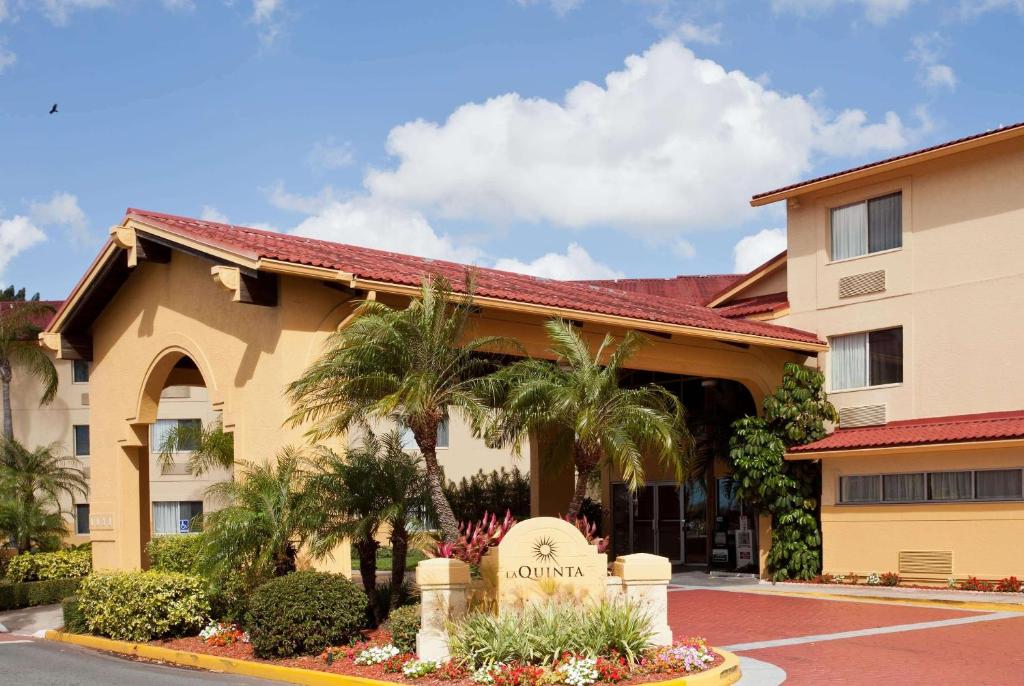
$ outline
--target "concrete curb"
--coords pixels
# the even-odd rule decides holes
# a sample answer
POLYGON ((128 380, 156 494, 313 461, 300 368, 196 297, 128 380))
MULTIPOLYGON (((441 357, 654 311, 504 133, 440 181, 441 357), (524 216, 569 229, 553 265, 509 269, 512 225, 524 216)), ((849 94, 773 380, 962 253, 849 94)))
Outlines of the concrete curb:
POLYGON ((934 599, 839 593, 831 592, 798 591, 786 590, 750 589, 742 592, 770 595, 778 597, 798 597, 855 602, 908 605, 977 611, 1024 612, 1024 603, 994 603, 978 601, 945 599, 934 599))
MULTIPOLYGON (((380 681, 357 676, 343 675, 189 652, 154 646, 50 630, 45 632, 45 639, 75 645, 82 647, 149 659, 182 666, 307 686, 395 686, 396 682, 380 681)), ((659 682, 647 682, 642 686, 728 686, 737 682, 741 676, 738 657, 730 652, 715 649, 724 659, 723 663, 714 669, 695 675, 659 682)))

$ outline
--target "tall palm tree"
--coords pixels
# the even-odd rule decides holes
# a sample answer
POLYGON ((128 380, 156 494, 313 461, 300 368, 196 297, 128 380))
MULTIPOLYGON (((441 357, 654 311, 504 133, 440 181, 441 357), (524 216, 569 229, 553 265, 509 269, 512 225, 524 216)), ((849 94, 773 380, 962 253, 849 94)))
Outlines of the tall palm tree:
POLYGON ((198 477, 215 468, 230 469, 234 463, 234 452, 233 433, 224 431, 222 419, 205 425, 198 423, 179 423, 170 429, 162 438, 159 447, 159 459, 161 466, 166 467, 174 464, 176 454, 189 452, 188 465, 190 475, 198 477))
POLYGON ((6 514, 5 518, 12 527, 16 525, 17 531, 4 531, 13 537, 20 552, 26 551, 51 533, 56 521, 51 514, 55 514, 57 520, 61 519, 60 496, 88 495, 88 482, 77 460, 63 454, 57 443, 29 450, 14 439, 2 438, 0 442, 0 489, 5 501, 13 501, 10 507, 5 507, 6 514))
POLYGON ((50 305, 36 301, 0 303, 0 388, 3 404, 3 438, 13 439, 13 423, 10 388, 15 368, 23 369, 42 383, 43 391, 40 404, 46 404, 52 401, 56 394, 58 380, 57 373, 52 361, 39 344, 37 336, 41 329, 39 323, 49 317, 53 310, 50 305))
POLYGON ((613 350, 613 338, 608 334, 594 353, 571 323, 556 318, 545 323, 556 363, 532 359, 522 360, 477 383, 478 391, 497 411, 485 434, 489 445, 511 445, 518 451, 523 436, 532 431, 564 444, 549 446, 552 456, 571 456, 576 473, 575 491, 567 513, 576 516, 585 497, 588 483, 600 465, 610 462, 633 489, 643 484, 645 464, 650 459, 658 460, 674 469, 681 479, 692 455, 692 441, 684 420, 684 409, 676 396, 660 386, 652 384, 639 388, 621 388, 618 377, 625 363, 645 340, 640 334, 629 332, 613 350))
POLYGON ((371 607, 376 619, 381 622, 401 598, 411 527, 430 502, 426 487, 426 476, 419 456, 409 454, 403 447, 401 432, 395 429, 379 437, 369 430, 362 441, 343 456, 327 449, 322 452, 309 486, 317 507, 319 520, 311 538, 310 547, 315 556, 325 556, 343 540, 351 540, 358 551, 361 579, 368 597, 374 600, 376 584, 376 556, 379 546, 378 535, 386 531, 389 535, 392 549, 391 592, 387 607, 371 607))
POLYGON ((291 420, 297 425, 310 420, 315 422, 309 433, 314 439, 340 435, 369 420, 397 419, 411 431, 425 462, 429 491, 444 539, 454 541, 458 535, 458 524, 444 494, 436 452, 437 430, 453 408, 474 423, 483 422, 487 411, 473 391, 474 381, 496 368, 481 352, 519 346, 508 338, 491 336, 471 339, 469 327, 472 313, 472 278, 467 274, 467 297, 454 298, 450 282, 438 275, 424 280, 418 297, 413 297, 406 308, 398 309, 377 301, 363 301, 352 322, 330 336, 324 352, 288 390, 296 410, 291 420))
POLYGON ((216 501, 227 503, 222 509, 203 515, 204 540, 200 555, 200 567, 209 578, 222 579, 240 571, 250 589, 268 577, 281 576, 296 570, 296 557, 311 528, 316 506, 306 487, 309 476, 303 456, 294 449, 284 448, 272 463, 238 462, 241 473, 238 480, 217 483, 207 488, 207 494, 216 501))
POLYGON ((31 551, 47 551, 59 549, 63 535, 67 534, 67 527, 56 502, 48 499, 30 501, 20 500, 6 494, 0 498, 0 532, 5 540, 13 541, 19 554, 31 551))

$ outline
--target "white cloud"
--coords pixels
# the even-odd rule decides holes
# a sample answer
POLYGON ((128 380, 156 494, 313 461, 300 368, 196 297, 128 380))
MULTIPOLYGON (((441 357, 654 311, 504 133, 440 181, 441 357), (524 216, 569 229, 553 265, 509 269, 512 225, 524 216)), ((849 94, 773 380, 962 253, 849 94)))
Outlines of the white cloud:
POLYGON ((59 225, 68 228, 74 240, 84 242, 89 241, 87 217, 79 206, 76 196, 65 192, 56 192, 47 202, 33 202, 30 206, 30 216, 35 223, 41 226, 59 225))
POLYGON ((938 64, 928 66, 923 77, 924 84, 931 89, 935 90, 944 88, 950 91, 956 90, 957 80, 953 70, 950 66, 942 64, 938 64))
POLYGON ((718 45, 721 41, 721 35, 723 27, 723 23, 717 23, 703 26, 684 21, 676 27, 674 32, 677 37, 685 43, 696 43, 712 45, 718 45))
POLYGON ((318 170, 331 170, 351 165, 355 159, 351 143, 347 141, 339 144, 332 136, 315 143, 307 156, 307 161, 309 165, 318 170))
POLYGON ((963 18, 969 19, 981 14, 991 11, 1006 10, 1014 10, 1020 13, 1024 14, 1024 0, 961 0, 960 5, 960 13, 963 18))
POLYGON ((693 259, 697 253, 695 246, 690 241, 680 238, 675 241, 672 246, 672 251, 676 256, 686 260, 693 259))
POLYGON ((862 7, 866 17, 873 23, 882 24, 897 16, 904 14, 916 0, 772 0, 772 9, 777 12, 789 12, 804 16, 829 10, 841 5, 858 5, 862 7))
POLYGON ((3 273, 12 260, 20 253, 41 242, 46 240, 46 234, 29 218, 21 215, 17 215, 9 219, 0 218, 0 284, 2 284, 3 273))
POLYGON ((17 60, 16 54, 5 46, 1 41, 0 44, 0 75, 8 68, 14 65, 17 60))
POLYGON ((200 220, 226 224, 230 223, 228 216, 213 206, 209 205, 203 205, 200 214, 200 220))
POLYGON ((547 4, 558 16, 563 16, 583 4, 583 0, 517 0, 518 4, 525 6, 540 4, 547 4))
POLYGON ((765 229, 753 235, 747 236, 739 240, 733 249, 734 259, 734 272, 739 273, 746 273, 778 254, 787 247, 786 229, 782 228, 765 229))
POLYGON ((908 54, 908 59, 918 64, 919 69, 918 78, 928 89, 934 91, 945 89, 951 92, 956 89, 957 81, 953 68, 939 61, 949 40, 937 32, 915 35, 911 40, 911 48, 908 54))
POLYGON ((0 0, 0 22, 4 21, 9 15, 9 11, 8 9, 6 0, 0 0))
POLYGON ((284 0, 252 0, 252 12, 250 16, 250 21, 259 27, 260 40, 267 45, 273 43, 279 35, 282 29, 281 16, 285 4, 284 0))
POLYGON ((565 254, 551 252, 543 255, 530 262, 524 262, 518 259, 504 258, 497 260, 494 265, 495 269, 520 273, 546 278, 563 280, 604 279, 615 279, 625 277, 623 273, 593 259, 589 253, 578 243, 569 243, 565 254))
POLYGON ((60 26, 66 25, 74 12, 81 10, 90 10, 110 7, 114 5, 114 0, 42 0, 41 7, 44 14, 53 24, 60 26))
POLYGON ((783 94, 766 88, 738 70, 728 71, 712 60, 700 59, 673 37, 627 59, 625 69, 608 74, 603 86, 584 81, 572 88, 561 102, 510 94, 458 107, 443 124, 418 120, 393 128, 388 137, 388 151, 398 160, 395 168, 371 170, 363 181, 373 196, 383 201, 435 211, 446 217, 538 221, 573 227, 604 225, 675 235, 692 229, 736 225, 752 216, 747 201, 751 194, 804 177, 822 156, 855 155, 903 148, 913 134, 894 113, 888 113, 881 122, 871 124, 863 110, 829 113, 816 98, 783 94))
POLYGON ((430 258, 469 263, 476 263, 483 255, 477 248, 457 244, 450 236, 437 234, 424 216, 418 212, 379 202, 372 198, 359 197, 346 200, 330 199, 329 194, 305 199, 279 189, 276 205, 284 201, 287 205, 286 209, 304 209, 313 210, 308 217, 292 229, 288 233, 330 241, 397 252, 430 258))
POLYGON ((169 10, 182 12, 193 11, 196 7, 194 0, 161 0, 161 1, 165 8, 169 10))

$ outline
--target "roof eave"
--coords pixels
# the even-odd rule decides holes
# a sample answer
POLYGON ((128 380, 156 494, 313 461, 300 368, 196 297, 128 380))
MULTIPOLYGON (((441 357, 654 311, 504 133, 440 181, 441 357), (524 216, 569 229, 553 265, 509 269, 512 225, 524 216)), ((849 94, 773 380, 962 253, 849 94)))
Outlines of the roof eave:
POLYGON ((974 449, 1019 448, 1024 447, 1024 438, 1011 438, 1009 439, 980 439, 964 441, 938 442, 856 448, 812 450, 785 453, 784 458, 789 461, 814 460, 825 458, 839 458, 889 456, 930 452, 948 452, 974 449))

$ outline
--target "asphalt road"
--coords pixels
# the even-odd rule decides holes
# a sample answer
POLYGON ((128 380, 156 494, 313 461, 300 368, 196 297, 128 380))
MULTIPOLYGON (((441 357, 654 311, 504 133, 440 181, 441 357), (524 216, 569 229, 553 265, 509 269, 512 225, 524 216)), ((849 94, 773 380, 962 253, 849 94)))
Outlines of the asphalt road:
POLYGON ((280 686, 280 682, 268 681, 245 677, 182 669, 149 663, 138 662, 69 645, 0 633, 0 686, 180 686, 184 684, 224 684, 236 686, 280 686))

